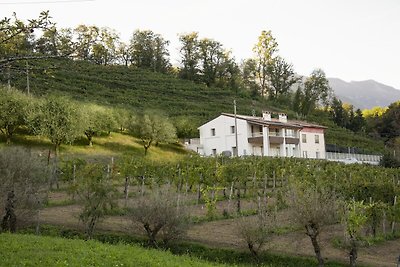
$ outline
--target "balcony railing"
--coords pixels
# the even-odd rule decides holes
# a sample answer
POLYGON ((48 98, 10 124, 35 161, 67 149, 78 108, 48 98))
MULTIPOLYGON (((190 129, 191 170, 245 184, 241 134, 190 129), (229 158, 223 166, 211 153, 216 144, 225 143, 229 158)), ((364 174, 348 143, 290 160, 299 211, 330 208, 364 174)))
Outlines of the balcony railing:
POLYGON ((280 132, 270 131, 269 134, 269 136, 280 137, 282 137, 282 133, 280 132))
POLYGON ((295 133, 286 133, 285 137, 294 138, 299 138, 299 136, 295 133))
POLYGON ((263 136, 263 133, 261 132, 253 132, 252 134, 251 132, 251 137, 258 137, 263 136))
MULTIPOLYGON (((282 132, 269 131, 269 136, 278 137, 283 137, 282 132)), ((286 133, 285 137, 294 138, 299 138, 299 135, 296 133, 286 133)), ((254 132, 249 136, 254 137, 258 137, 263 136, 263 133, 261 132, 254 132)))

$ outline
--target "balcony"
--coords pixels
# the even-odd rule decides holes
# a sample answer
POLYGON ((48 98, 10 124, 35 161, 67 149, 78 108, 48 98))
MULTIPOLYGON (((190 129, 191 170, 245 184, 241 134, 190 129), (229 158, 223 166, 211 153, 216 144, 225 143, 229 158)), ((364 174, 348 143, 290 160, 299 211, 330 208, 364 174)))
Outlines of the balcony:
POLYGON ((260 137, 261 136, 262 138, 263 134, 262 132, 252 132, 251 135, 251 137, 260 137))
POLYGON ((270 136, 275 137, 282 137, 282 132, 270 131, 269 132, 269 136, 272 137, 270 136))
POLYGON ((272 144, 283 144, 284 138, 281 136, 276 136, 270 135, 269 138, 269 142, 272 144))

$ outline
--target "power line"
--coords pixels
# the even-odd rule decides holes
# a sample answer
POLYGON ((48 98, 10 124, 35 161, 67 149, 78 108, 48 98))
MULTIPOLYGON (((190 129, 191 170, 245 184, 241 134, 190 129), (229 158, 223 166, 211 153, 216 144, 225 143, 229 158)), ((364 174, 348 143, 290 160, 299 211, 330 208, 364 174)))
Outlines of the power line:
POLYGON ((89 2, 93 2, 97 0, 49 0, 47 1, 33 1, 15 2, 4 2, 0 3, 0 5, 21 5, 38 4, 49 4, 66 3, 70 3, 89 2))

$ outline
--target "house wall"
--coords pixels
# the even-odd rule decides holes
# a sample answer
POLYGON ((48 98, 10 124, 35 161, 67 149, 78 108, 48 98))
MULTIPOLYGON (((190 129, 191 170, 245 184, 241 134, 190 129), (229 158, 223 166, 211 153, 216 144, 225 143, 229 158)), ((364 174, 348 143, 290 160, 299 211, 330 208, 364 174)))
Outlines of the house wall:
MULTIPOLYGON (((231 133, 231 126, 235 126, 235 119, 231 117, 223 115, 220 116, 199 127, 200 135, 200 142, 203 146, 203 154, 207 156, 213 155, 213 150, 215 148, 216 154, 220 154, 224 151, 229 151, 233 154, 233 149, 236 145, 235 138, 235 133, 231 133), (210 129, 215 129, 215 136, 212 136, 212 130, 210 129)), ((246 155, 250 155, 252 147, 248 143, 248 128, 247 121, 241 119, 237 119, 238 137, 238 156, 246 155)))
POLYGON ((325 154, 325 148, 324 131, 323 129, 315 128, 310 128, 304 127, 300 132, 300 147, 301 153, 300 157, 317 159, 315 158, 325 159, 326 155, 325 154), (305 134, 306 138, 306 142, 303 142, 303 134, 305 134), (314 136, 319 136, 319 143, 316 143, 316 137, 314 136))
MULTIPOLYGON (((299 145, 284 142, 283 144, 269 144, 269 132, 272 130, 267 127, 262 127, 262 132, 256 131, 252 136, 251 125, 246 120, 237 118, 238 136, 238 156, 246 155, 292 157, 303 157, 317 159, 315 158, 325 159, 325 149, 324 130, 320 128, 304 127, 297 136, 297 129, 294 133, 294 137, 299 137, 299 145), (260 137, 262 140, 250 143, 248 141, 249 137, 260 137), (302 136, 304 133, 307 141, 303 143, 302 136), (315 136, 319 136, 319 143, 316 143, 315 136)), ((233 155, 235 154, 234 149, 235 145, 235 133, 232 133, 231 126, 235 126, 235 118, 224 115, 220 116, 199 127, 200 135, 200 146, 199 153, 206 156, 214 155, 214 153, 218 155, 225 151, 229 151, 233 155), (215 135, 212 137, 212 129, 215 129, 215 135)), ((282 136, 281 132, 278 136, 282 136)))

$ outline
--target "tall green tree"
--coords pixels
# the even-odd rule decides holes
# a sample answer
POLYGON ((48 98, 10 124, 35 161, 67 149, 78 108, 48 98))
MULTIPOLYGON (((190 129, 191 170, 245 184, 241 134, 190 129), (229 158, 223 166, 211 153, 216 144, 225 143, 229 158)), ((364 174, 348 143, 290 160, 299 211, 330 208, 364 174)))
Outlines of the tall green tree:
POLYGON ((313 110, 320 104, 327 105, 332 90, 327 79, 325 74, 323 70, 319 69, 315 69, 307 79, 304 83, 304 87, 303 92, 304 96, 302 104, 301 112, 303 115, 307 115, 313 110))
POLYGON ((38 38, 35 44, 35 48, 42 54, 47 54, 55 56, 59 55, 58 54, 58 33, 57 28, 54 26, 50 28, 45 30, 40 38, 38 38))
POLYGON ((278 56, 274 59, 272 61, 268 66, 267 71, 269 78, 271 87, 270 85, 268 92, 269 98, 276 99, 289 93, 292 86, 299 81, 299 78, 295 76, 294 70, 292 65, 288 63, 282 58, 278 56))
POLYGON ((218 87, 225 88, 229 88, 234 90, 237 92, 240 87, 241 81, 241 76, 240 69, 234 58, 231 54, 231 51, 224 51, 223 54, 221 61, 217 70, 216 79, 216 86, 218 87))
POLYGON ((181 63, 182 67, 180 70, 179 76, 184 79, 195 81, 198 79, 199 69, 199 41, 197 32, 193 32, 188 34, 183 34, 179 36, 179 40, 181 43, 180 53, 181 55, 181 63))
POLYGON ((113 30, 109 28, 99 28, 99 34, 97 42, 93 44, 91 58, 96 64, 107 65, 117 62, 117 52, 119 39, 119 35, 113 30))
POLYGON ((347 125, 348 121, 348 117, 347 113, 343 107, 343 104, 341 100, 335 97, 333 97, 331 104, 331 108, 330 113, 334 122, 339 126, 344 127, 347 125))
POLYGON ((366 126, 366 121, 360 109, 357 109, 354 114, 354 116, 351 120, 351 123, 349 129, 350 129, 355 132, 357 132, 364 131, 366 126))
POLYGON ((76 39, 75 56, 77 59, 86 60, 90 60, 93 52, 93 47, 98 41, 100 30, 97 26, 90 26, 81 24, 77 26, 74 30, 74 36, 76 39))
POLYGON ((263 30, 258 38, 258 42, 256 44, 253 48, 254 55, 254 59, 256 63, 256 74, 258 82, 260 89, 260 95, 263 97, 267 96, 268 92, 268 89, 270 85, 270 77, 268 71, 269 68, 272 64, 278 50, 278 44, 275 39, 272 35, 271 31, 267 31, 263 30))
POLYGON ((222 44, 209 38, 205 38, 199 41, 199 55, 201 64, 201 68, 200 72, 201 72, 202 81, 208 86, 214 85, 216 81, 217 73, 220 68, 223 58, 224 54, 222 48, 222 44))
POLYGON ((398 101, 389 105, 389 106, 385 113, 384 112, 377 126, 377 129, 380 135, 388 141, 400 136, 400 101, 398 101))
POLYGON ((258 83, 257 82, 257 72, 256 61, 253 59, 247 59, 242 62, 241 67, 242 77, 242 81, 245 88, 251 92, 253 96, 255 96, 259 94, 260 88, 258 83))
POLYGON ((152 31, 148 30, 142 31, 137 29, 133 34, 133 35, 130 41, 130 50, 131 54, 130 56, 131 64, 136 67, 141 68, 146 68, 158 72, 164 73, 168 72, 170 67, 169 56, 169 52, 167 48, 169 41, 165 40, 160 34, 156 34, 152 31))

